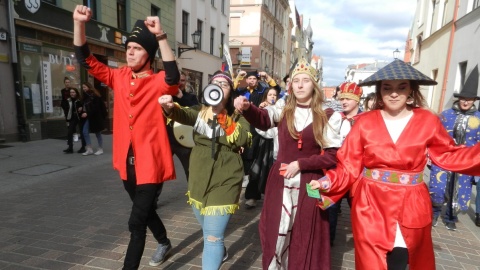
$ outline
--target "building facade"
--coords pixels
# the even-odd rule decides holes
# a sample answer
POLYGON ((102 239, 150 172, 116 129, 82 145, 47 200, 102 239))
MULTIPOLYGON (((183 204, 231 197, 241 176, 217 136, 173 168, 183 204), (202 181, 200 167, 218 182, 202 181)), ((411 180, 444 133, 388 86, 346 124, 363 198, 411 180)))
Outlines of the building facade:
MULTIPOLYGON (((82 68, 76 60, 73 47, 73 28, 72 11, 77 4, 82 4, 82 1, 48 1, 33 0, 15 1, 8 1, 9 7, 8 15, 12 38, 10 43, 13 49, 10 57, 12 77, 15 82, 15 97, 11 98, 11 86, 1 87, 1 95, 8 94, 12 106, 2 107, 1 113, 3 118, 7 115, 15 115, 17 129, 6 132, 10 140, 31 140, 66 137, 66 125, 61 104, 61 90, 64 86, 64 78, 68 78, 76 89, 80 89, 82 82, 89 81, 99 90, 109 109, 109 116, 107 127, 110 128, 113 114, 113 91, 87 74, 86 70, 82 68), (17 99, 16 103, 11 101, 17 99)), ((175 49, 175 23, 174 19, 175 0, 140 1, 106 0, 104 1, 83 1, 90 6, 93 12, 92 20, 86 24, 87 41, 93 54, 104 63, 114 68, 120 67, 125 64, 125 41, 128 33, 138 19, 142 20, 147 16, 160 16, 163 28, 167 32, 171 46, 175 49)), ((161 62, 157 60, 154 64, 155 69, 161 68, 161 62)), ((9 127, 16 125, 8 122, 9 127)))
POLYGON ((288 73, 290 66, 290 51, 287 47, 291 41, 290 36, 291 22, 289 18, 291 12, 289 3, 285 0, 232 0, 230 6, 230 37, 229 44, 232 57, 233 66, 237 69, 249 71, 253 70, 264 71, 268 73, 279 82, 288 73))
POLYGON ((175 16, 176 34, 175 50, 179 67, 187 76, 187 90, 191 91, 200 96, 203 88, 207 85, 210 78, 214 72, 222 68, 222 64, 224 45, 228 44, 229 36, 229 23, 230 1, 226 0, 178 0, 176 4, 175 16))

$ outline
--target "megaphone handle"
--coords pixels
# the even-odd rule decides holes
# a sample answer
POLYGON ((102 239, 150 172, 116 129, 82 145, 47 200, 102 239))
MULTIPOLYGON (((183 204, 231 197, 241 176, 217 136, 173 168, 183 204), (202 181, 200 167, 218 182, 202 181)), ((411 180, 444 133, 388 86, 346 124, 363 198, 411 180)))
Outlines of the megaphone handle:
POLYGON ((212 129, 212 139, 211 137, 212 143, 211 147, 212 153, 212 159, 214 159, 215 155, 215 132, 216 128, 217 116, 216 114, 213 114, 212 129))

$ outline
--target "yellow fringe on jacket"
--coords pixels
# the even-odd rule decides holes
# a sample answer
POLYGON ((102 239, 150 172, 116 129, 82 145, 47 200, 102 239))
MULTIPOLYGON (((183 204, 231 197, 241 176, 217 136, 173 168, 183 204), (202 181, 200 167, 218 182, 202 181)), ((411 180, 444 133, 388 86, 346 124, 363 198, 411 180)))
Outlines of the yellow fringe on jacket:
POLYGON ((200 210, 200 214, 203 215, 217 215, 234 214, 236 210, 240 208, 238 204, 225 205, 217 206, 213 206, 203 207, 203 203, 200 202, 190 197, 190 192, 185 193, 189 198, 187 202, 191 205, 200 210))
MULTIPOLYGON (((234 144, 235 142, 238 138, 240 133, 239 130, 241 128, 241 124, 237 122, 236 125, 235 129, 232 134, 226 136, 226 139, 228 143, 234 144)), ((250 147, 252 143, 252 135, 250 132, 246 132, 248 133, 248 137, 247 142, 248 147, 250 147)))

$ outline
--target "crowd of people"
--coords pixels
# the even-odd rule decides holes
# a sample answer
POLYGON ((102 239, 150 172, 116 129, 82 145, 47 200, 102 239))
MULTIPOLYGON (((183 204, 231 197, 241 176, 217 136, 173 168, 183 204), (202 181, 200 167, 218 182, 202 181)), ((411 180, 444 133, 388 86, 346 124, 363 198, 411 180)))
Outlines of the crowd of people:
MULTIPOLYGON (((144 251, 148 227, 158 244, 148 264, 156 267, 166 260, 172 248, 165 226, 157 213, 157 204, 164 182, 177 178, 172 155, 179 157, 188 181, 187 200, 203 232, 202 269, 217 270, 228 257, 228 249, 225 245, 225 229, 239 208, 243 180, 248 176, 244 200, 246 210, 257 207, 257 201, 263 199, 259 227, 263 269, 331 269, 330 247, 334 244, 337 217, 343 197, 349 201, 354 239, 356 269, 432 269, 436 269, 431 232, 442 212, 442 205, 448 205, 442 218, 448 230, 454 230, 458 212, 468 208, 473 185, 480 175, 480 114, 473 103, 478 99, 478 70, 467 80, 452 107, 438 115, 429 110, 420 90, 420 85, 436 85, 435 81, 400 60, 395 60, 360 83, 346 82, 338 86, 333 100, 327 102, 318 83, 317 71, 304 59, 300 59, 284 79, 285 89, 264 71, 240 71, 235 78, 228 72, 216 71, 209 80, 208 90, 217 93, 217 100, 185 91, 186 74, 180 72, 158 17, 153 16, 137 22, 125 42, 126 66, 116 69, 106 66, 90 52, 85 33, 85 24, 91 19, 92 10, 79 4, 73 11, 75 55, 88 73, 115 91, 113 165, 118 172, 132 205, 128 226, 130 237, 122 269, 138 269, 144 251), (192 146, 177 142, 174 132, 174 123, 191 127, 192 146), (154 74, 152 67, 157 50, 161 52, 164 69, 154 74), (362 86, 375 86, 375 93, 368 94, 362 104, 362 86), (431 163, 432 172, 428 187, 423 176, 424 168, 431 163)), ((64 152, 73 154, 73 134, 79 129, 83 135, 81 153, 85 155, 104 153, 101 133, 107 112, 99 93, 89 82, 82 82, 82 95, 66 81, 62 101, 68 128, 68 147, 64 152), (89 133, 96 134, 98 148, 94 152, 89 133)), ((476 195, 476 225, 480 226, 480 196, 476 195)))

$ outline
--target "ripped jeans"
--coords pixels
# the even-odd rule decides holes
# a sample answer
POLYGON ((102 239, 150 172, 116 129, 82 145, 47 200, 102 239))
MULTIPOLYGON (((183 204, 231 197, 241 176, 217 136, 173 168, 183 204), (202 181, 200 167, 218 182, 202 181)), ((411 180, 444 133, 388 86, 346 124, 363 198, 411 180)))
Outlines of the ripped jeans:
POLYGON ((224 233, 226 229, 228 223, 231 216, 230 214, 222 215, 200 215, 200 210, 196 208, 192 205, 193 211, 203 230, 204 245, 202 259, 202 270, 217 270, 220 268, 224 254, 224 233))

